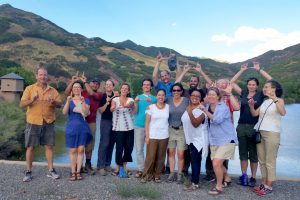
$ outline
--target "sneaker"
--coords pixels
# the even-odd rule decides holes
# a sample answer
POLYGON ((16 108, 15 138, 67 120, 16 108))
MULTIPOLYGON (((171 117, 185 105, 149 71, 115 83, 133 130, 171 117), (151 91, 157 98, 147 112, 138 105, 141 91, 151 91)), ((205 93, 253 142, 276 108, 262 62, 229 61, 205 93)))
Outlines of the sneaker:
POLYGON ((181 173, 177 173, 177 184, 182 184, 183 182, 183 174, 181 173))
POLYGON ((259 191, 264 189, 265 188, 264 184, 260 184, 259 186, 254 186, 253 189, 254 192, 259 192, 259 191))
POLYGON ((28 182, 32 180, 32 172, 28 170, 25 172, 25 175, 23 179, 23 182, 28 182))
POLYGON ((175 181, 175 173, 173 172, 171 172, 168 177, 167 180, 169 183, 170 183, 174 181, 175 181))
POLYGON ((257 194, 257 195, 262 196, 272 193, 273 190, 268 188, 265 188, 264 186, 264 188, 258 191, 257 194))
POLYGON ((58 175, 54 168, 50 171, 50 169, 47 174, 47 177, 54 179, 59 179, 60 176, 58 175))
POLYGON ((196 190, 200 188, 199 184, 195 184, 193 183, 188 186, 185 186, 184 188, 184 192, 185 191, 191 192, 196 190))
POLYGON ((256 184, 256 179, 252 177, 251 177, 248 184, 250 187, 254 187, 256 184))
POLYGON ((214 176, 207 174, 205 178, 204 179, 209 182, 212 182, 216 180, 216 178, 214 176))
POLYGON ((85 165, 85 169, 88 174, 91 175, 95 175, 95 172, 93 168, 92 167, 91 163, 86 163, 85 165))
POLYGON ((102 176, 106 176, 107 175, 107 171, 103 168, 99 170, 99 174, 102 176))
POLYGON ((240 184, 244 186, 248 186, 248 175, 243 173, 241 177, 240 175, 240 184))

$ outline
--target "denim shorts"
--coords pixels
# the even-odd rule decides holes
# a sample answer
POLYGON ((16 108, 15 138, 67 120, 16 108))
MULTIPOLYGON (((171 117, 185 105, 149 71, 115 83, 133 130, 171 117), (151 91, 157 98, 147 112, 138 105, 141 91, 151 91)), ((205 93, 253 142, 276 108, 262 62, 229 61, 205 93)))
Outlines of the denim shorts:
POLYGON ((25 147, 35 147, 41 145, 45 145, 54 146, 55 144, 55 138, 54 123, 49 124, 45 122, 44 121, 43 125, 36 125, 28 123, 26 125, 25 132, 24 130, 25 136, 25 147))

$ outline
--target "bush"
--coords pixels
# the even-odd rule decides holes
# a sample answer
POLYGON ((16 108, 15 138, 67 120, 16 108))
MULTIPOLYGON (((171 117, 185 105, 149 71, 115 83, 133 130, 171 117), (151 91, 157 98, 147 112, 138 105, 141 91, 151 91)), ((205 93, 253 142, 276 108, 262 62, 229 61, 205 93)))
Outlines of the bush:
POLYGON ((16 42, 23 39, 22 38, 20 35, 13 33, 3 33, 2 35, 1 33, 0 40, 0 44, 2 44, 10 42, 16 42))
POLYGON ((21 152, 24 140, 24 136, 23 131, 25 127, 25 114, 21 108, 15 103, 0 102, 0 114, 1 112, 0 119, 0 159, 6 159, 14 154, 21 152))

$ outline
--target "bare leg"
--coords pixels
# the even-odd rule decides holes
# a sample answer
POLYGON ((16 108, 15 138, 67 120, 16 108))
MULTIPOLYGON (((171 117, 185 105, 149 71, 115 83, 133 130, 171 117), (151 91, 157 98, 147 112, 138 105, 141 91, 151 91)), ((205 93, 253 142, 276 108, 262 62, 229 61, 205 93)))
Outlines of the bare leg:
POLYGON ((223 186, 222 181, 223 183, 223 178, 224 174, 223 167, 224 169, 223 164, 224 160, 222 159, 213 159, 213 166, 214 170, 217 180, 216 188, 219 190, 222 190, 223 186))
POLYGON ((241 167, 242 174, 243 173, 247 173, 248 164, 248 160, 242 160, 240 161, 241 167))
POLYGON ((51 170, 53 169, 53 147, 48 145, 45 145, 45 152, 46 158, 48 162, 48 169, 51 170))
POLYGON ((70 160, 70 164, 71 172, 74 173, 76 172, 75 167, 76 169, 76 162, 77 152, 77 148, 70 148, 69 152, 70 160))
POLYGON ((34 148, 32 147, 27 147, 26 152, 26 164, 27 170, 31 171, 32 169, 32 165, 34 153, 34 148))
MULTIPOLYGON (((184 149, 183 151, 179 151, 178 149, 177 153, 178 161, 178 173, 182 173, 184 162, 184 149)), ((174 169, 173 170, 174 172, 174 169)))
POLYGON ((168 159, 169 157, 169 162, 170 172, 174 172, 175 164, 175 155, 176 149, 174 148, 169 148, 169 153, 168 157, 169 155, 168 159))
POLYGON ((77 150, 78 151, 77 158, 77 173, 81 173, 80 172, 82 165, 83 158, 84 152, 84 146, 82 145, 78 147, 77 150))
POLYGON ((254 162, 256 163, 253 162, 250 162, 251 174, 252 177, 255 178, 256 178, 257 169, 258 167, 258 163, 254 162))

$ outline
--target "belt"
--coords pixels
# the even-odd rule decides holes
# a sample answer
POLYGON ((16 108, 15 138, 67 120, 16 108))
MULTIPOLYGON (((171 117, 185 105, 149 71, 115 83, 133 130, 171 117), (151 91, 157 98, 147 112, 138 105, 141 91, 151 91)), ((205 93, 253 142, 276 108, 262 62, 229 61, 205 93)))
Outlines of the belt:
POLYGON ((176 130, 179 130, 180 129, 180 125, 179 127, 177 127, 172 126, 170 127, 176 130))

